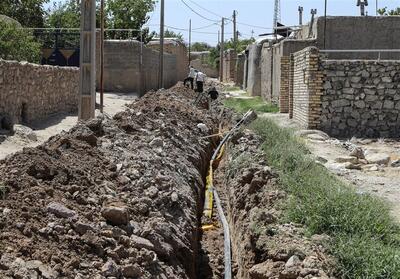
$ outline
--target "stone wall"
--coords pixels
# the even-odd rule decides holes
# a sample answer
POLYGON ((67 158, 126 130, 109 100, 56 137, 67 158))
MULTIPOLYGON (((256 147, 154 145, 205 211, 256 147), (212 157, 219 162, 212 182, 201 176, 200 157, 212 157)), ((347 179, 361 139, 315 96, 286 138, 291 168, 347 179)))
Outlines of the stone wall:
POLYGON ((311 47, 295 53, 291 62, 293 70, 289 74, 290 85, 289 106, 289 115, 307 129, 320 129, 333 136, 340 137, 400 137, 400 61, 390 60, 385 61, 361 60, 326 60, 324 56, 320 56, 317 48, 311 47))
POLYGON ((304 127, 310 129, 317 129, 319 128, 321 113, 322 78, 322 73, 319 69, 319 56, 318 49, 314 47, 310 47, 293 54, 293 91, 289 93, 294 95, 290 96, 293 100, 293 111, 289 113, 292 114, 295 121, 296 121, 304 127))
POLYGON ((334 136, 343 137, 358 136, 377 137, 400 137, 400 61, 371 61, 361 60, 357 61, 351 60, 323 60, 319 63, 324 72, 324 94, 322 97, 322 113, 320 121, 320 125, 321 129, 334 136))
POLYGON ((0 128, 10 128, 11 124, 22 123, 30 123, 47 118, 50 114, 76 112, 78 107, 79 69, 70 67, 61 67, 47 66, 11 61, 0 60, 0 128))

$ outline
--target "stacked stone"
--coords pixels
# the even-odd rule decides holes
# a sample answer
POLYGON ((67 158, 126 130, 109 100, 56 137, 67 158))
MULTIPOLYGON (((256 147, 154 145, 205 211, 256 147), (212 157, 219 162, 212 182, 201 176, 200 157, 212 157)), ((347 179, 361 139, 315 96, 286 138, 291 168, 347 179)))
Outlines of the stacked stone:
POLYGON ((334 136, 343 137, 358 136, 356 137, 400 137, 400 61, 383 61, 379 62, 375 61, 326 60, 321 62, 320 66, 324 73, 324 93, 322 97, 322 112, 320 120, 320 125, 321 129, 334 136))
POLYGON ((38 65, 22 62, 0 60, 0 128, 10 128, 11 125, 22 122, 28 123, 44 119, 52 114, 78 111, 78 102, 79 69, 70 67, 58 67, 38 65))

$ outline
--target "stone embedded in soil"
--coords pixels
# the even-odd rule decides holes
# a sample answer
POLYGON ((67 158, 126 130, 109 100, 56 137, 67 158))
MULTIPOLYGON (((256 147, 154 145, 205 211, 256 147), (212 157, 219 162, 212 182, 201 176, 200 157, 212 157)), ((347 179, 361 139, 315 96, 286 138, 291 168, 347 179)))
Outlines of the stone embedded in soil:
POLYGON ((109 205, 103 207, 101 211, 102 216, 111 224, 114 225, 124 225, 128 224, 129 220, 129 214, 128 209, 125 204, 121 203, 117 202, 119 203, 115 203, 107 204, 109 205))
POLYGON ((102 266, 101 271, 104 276, 109 277, 118 277, 120 271, 118 265, 112 259, 108 259, 106 263, 102 266))
POLYGON ((153 250, 155 249, 153 244, 147 239, 134 235, 133 235, 130 237, 131 241, 131 245, 136 248, 139 249, 146 248, 144 249, 153 250))
POLYGON ((390 156, 386 154, 372 153, 371 154, 367 154, 366 159, 369 163, 370 164, 387 165, 390 161, 390 156))
POLYGON ((357 164, 358 162, 358 158, 353 156, 342 156, 344 157, 339 157, 335 159, 335 162, 340 163, 350 163, 357 164))
POLYGON ((148 144, 152 147, 162 147, 164 143, 162 139, 160 138, 155 138, 148 144))
POLYGON ((63 218, 71 218, 76 216, 78 214, 73 210, 69 209, 62 204, 60 203, 55 202, 51 202, 51 203, 47 205, 47 211, 51 213, 52 213, 58 217, 63 218))
POLYGON ((349 155, 355 157, 359 159, 365 159, 365 156, 364 151, 361 147, 357 147, 355 148, 351 151, 349 155))
POLYGON ((130 265, 123 266, 122 269, 122 275, 129 278, 137 278, 141 276, 142 275, 142 271, 139 265, 137 264, 128 264, 130 265))

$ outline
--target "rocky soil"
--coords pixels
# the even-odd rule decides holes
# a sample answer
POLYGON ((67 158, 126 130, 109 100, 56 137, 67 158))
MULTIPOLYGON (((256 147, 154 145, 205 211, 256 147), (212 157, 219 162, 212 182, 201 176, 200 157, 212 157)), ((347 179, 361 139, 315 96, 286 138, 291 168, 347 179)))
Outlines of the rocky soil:
POLYGON ((219 170, 225 173, 225 194, 227 198, 227 214, 231 229, 233 252, 233 258, 237 265, 236 278, 245 279, 298 278, 329 278, 334 262, 327 254, 323 245, 329 240, 327 236, 317 235, 306 237, 304 229, 297 224, 285 223, 280 207, 287 197, 285 192, 278 187, 279 179, 276 173, 269 168, 265 156, 260 149, 261 140, 249 130, 244 130, 241 134, 236 136, 227 149, 227 155, 219 170))
POLYGON ((195 97, 194 92, 179 86, 172 89, 149 93, 112 118, 103 117, 76 126, 70 131, 53 137, 45 143, 35 148, 28 148, 0 162, 0 278, 98 278, 195 278, 196 263, 195 259, 198 248, 198 226, 199 208, 202 204, 202 191, 209 158, 214 145, 212 138, 201 138, 217 131, 219 110, 206 111, 195 108, 191 105, 195 97))

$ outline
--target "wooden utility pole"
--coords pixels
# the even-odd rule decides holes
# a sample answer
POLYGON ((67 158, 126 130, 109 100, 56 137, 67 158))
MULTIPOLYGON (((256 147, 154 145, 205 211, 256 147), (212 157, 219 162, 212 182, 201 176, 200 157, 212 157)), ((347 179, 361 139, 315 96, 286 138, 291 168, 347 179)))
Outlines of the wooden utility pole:
POLYGON ((160 42, 159 61, 159 88, 164 88, 164 0, 161 0, 160 22, 160 42))
POLYGON ((237 25, 236 21, 237 17, 237 12, 235 9, 233 12, 233 27, 234 41, 234 45, 236 49, 238 42, 237 29, 237 25))
POLYGON ((78 116, 79 120, 87 120, 95 117, 96 91, 96 65, 95 61, 96 57, 96 0, 81 0, 81 13, 80 36, 80 72, 79 95, 79 111, 78 116))
POLYGON ((221 29, 221 35, 220 52, 220 81, 223 81, 223 74, 224 66, 223 68, 224 46, 224 34, 225 18, 222 18, 221 29))
POLYGON ((101 23, 100 42, 100 110, 103 114, 104 106, 104 0, 101 0, 101 20, 100 18, 101 23))
POLYGON ((191 35, 192 31, 191 18, 189 21, 189 67, 191 64, 191 35))

